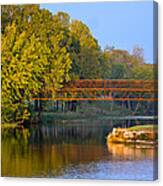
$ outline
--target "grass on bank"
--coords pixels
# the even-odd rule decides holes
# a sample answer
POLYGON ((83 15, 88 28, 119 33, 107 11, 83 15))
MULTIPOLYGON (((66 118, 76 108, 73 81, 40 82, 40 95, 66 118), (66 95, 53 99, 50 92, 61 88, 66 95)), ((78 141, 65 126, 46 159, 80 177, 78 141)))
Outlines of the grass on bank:
POLYGON ((1 123, 1 127, 2 129, 11 128, 15 128, 19 125, 18 124, 14 123, 1 123))
POLYGON ((158 129, 158 125, 154 124, 156 125, 152 124, 154 125, 141 125, 135 126, 128 128, 128 130, 133 131, 134 130, 135 131, 148 130, 157 130, 158 129))

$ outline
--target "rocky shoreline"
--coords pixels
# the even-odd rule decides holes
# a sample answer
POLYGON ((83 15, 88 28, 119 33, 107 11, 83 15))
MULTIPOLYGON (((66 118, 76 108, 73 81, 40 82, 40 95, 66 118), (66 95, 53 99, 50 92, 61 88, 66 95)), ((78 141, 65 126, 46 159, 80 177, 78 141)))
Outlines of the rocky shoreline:
POLYGON ((134 144, 151 145, 157 145, 158 141, 157 139, 158 133, 156 129, 150 130, 152 129, 145 129, 141 128, 138 130, 131 130, 131 128, 113 128, 113 130, 107 137, 107 143, 119 143, 134 144))

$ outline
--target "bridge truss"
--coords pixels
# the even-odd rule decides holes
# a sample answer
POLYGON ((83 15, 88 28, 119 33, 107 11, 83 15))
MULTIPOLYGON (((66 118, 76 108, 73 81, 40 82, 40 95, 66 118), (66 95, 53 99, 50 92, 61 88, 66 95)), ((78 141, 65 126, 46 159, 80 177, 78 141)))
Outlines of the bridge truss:
POLYGON ((62 88, 60 90, 56 90, 56 92, 54 96, 52 89, 43 90, 43 92, 47 92, 42 94, 44 95, 40 97, 35 97, 31 100, 55 100, 70 101, 79 100, 83 101, 88 100, 97 100, 118 101, 153 101, 157 102, 156 101, 158 100, 157 95, 157 81, 153 80, 112 80, 92 79, 86 79, 82 80, 78 80, 72 81, 67 84, 62 88))

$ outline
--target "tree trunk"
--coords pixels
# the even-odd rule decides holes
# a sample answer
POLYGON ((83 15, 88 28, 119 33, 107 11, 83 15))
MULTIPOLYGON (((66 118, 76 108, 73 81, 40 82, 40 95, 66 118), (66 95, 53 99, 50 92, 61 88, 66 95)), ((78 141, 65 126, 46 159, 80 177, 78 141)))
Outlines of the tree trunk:
POLYGON ((63 113, 64 111, 64 104, 62 100, 61 109, 63 113))
POLYGON ((140 102, 138 102, 134 111, 132 114, 133 115, 135 115, 140 105, 140 102))
POLYGON ((34 110, 37 111, 39 110, 38 102, 40 101, 36 100, 34 102, 34 110))
POLYGON ((58 108, 59 104, 57 99, 56 104, 56 109, 58 113, 58 108))
POLYGON ((130 100, 127 101, 128 107, 128 108, 131 112, 131 105, 130 100))

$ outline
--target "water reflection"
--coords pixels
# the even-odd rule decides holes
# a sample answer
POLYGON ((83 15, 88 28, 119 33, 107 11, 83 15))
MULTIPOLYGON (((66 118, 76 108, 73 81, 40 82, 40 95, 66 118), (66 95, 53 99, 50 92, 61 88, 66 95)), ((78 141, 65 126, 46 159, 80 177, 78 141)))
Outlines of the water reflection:
POLYGON ((157 149, 158 148, 147 145, 133 145, 117 144, 109 143, 108 146, 108 152, 112 155, 112 159, 117 160, 135 160, 133 161, 140 160, 147 160, 145 159, 151 160, 156 159, 157 153, 157 149))
MULTIPOLYGON (((139 166, 136 164, 139 160, 139 165, 145 174, 144 178, 142 178, 142 172, 137 174, 138 179, 151 179, 153 178, 153 161, 155 157, 155 150, 151 148, 138 148, 121 145, 120 144, 107 146, 106 141, 106 134, 111 131, 116 122, 111 121, 108 125, 108 121, 102 123, 98 121, 87 123, 77 121, 59 122, 58 121, 52 125, 46 125, 32 126, 28 129, 2 129, 2 176, 38 177, 44 177, 42 176, 50 177, 73 178, 94 178, 95 174, 97 179, 121 179, 126 178, 118 172, 114 171, 118 164, 119 169, 125 168, 127 172, 132 167, 133 171, 135 166, 139 166), (131 161, 133 165, 127 166, 129 161, 131 161), (143 164, 148 163, 148 168, 143 164)), ((132 175, 127 179, 133 179, 132 175)), ((135 175, 134 172, 131 174, 135 175)))

